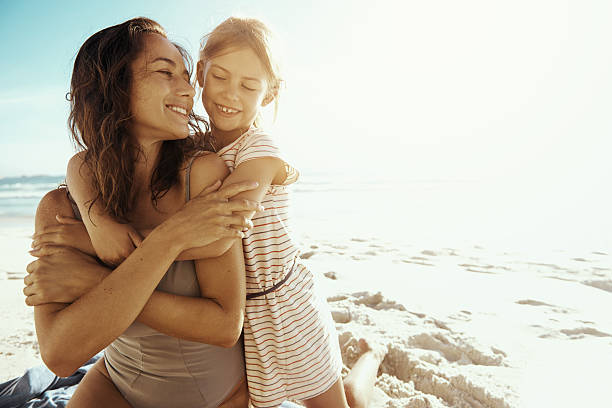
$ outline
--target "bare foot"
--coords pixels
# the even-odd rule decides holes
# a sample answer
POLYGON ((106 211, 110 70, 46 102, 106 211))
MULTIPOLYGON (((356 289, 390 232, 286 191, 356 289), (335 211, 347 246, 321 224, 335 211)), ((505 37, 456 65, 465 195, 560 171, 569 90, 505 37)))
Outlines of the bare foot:
POLYGON ((364 338, 359 338, 359 346, 363 354, 370 353, 380 363, 383 361, 388 351, 387 346, 381 343, 370 341, 364 338))

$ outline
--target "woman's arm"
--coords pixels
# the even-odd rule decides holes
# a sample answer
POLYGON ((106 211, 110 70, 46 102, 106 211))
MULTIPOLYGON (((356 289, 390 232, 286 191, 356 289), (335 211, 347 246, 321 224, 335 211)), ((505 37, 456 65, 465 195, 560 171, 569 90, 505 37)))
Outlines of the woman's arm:
MULTIPOLYGON (((42 358, 50 369, 61 376, 67 376, 93 355, 108 345, 126 329, 138 315, 170 264, 182 249, 176 241, 168 245, 161 239, 163 231, 151 234, 143 244, 120 266, 87 293, 70 305, 50 304, 35 307, 35 323, 42 358)), ((36 232, 56 222, 55 215, 63 197, 58 189, 44 196, 38 208, 35 220, 36 232)), ((44 257, 30 264, 45 262, 44 257)), ((66 213, 59 214, 65 216, 71 215, 66 213)))
MULTIPOLYGON (((41 354, 46 364, 59 375, 69 375, 84 362, 119 336, 141 312, 159 281, 180 251, 189 246, 205 245, 220 237, 236 235, 235 231, 226 227, 227 216, 220 216, 219 208, 229 207, 233 210, 257 209, 256 203, 241 204, 220 202, 215 195, 211 200, 205 194, 194 198, 180 211, 152 232, 143 243, 124 262, 97 285, 71 304, 47 304, 35 307, 35 319, 41 354)), ((55 215, 70 216, 72 211, 63 192, 55 190, 46 195, 39 205, 36 216, 36 231, 56 223, 55 215)), ((51 257, 42 256, 28 266, 28 271, 35 272, 48 266, 51 257)), ((246 184, 232 186, 225 191, 231 196, 253 187, 246 184)), ((146 315, 141 320, 148 322, 146 315)), ((154 300, 149 306, 155 307, 154 300)))
POLYGON ((244 318, 245 286, 244 258, 241 240, 234 240, 234 245, 221 257, 204 259, 195 261, 197 275, 202 297, 188 297, 175 295, 162 292, 155 292, 139 316, 138 320, 161 332, 171 336, 223 347, 232 347, 240 337, 244 318))

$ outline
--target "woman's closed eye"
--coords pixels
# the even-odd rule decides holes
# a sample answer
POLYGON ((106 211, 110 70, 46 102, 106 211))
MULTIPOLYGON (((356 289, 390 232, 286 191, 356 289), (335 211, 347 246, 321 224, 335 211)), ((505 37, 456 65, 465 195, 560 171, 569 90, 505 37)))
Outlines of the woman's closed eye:
POLYGON ((156 71, 158 72, 169 77, 172 77, 173 75, 173 73, 169 71, 165 70, 158 70, 160 71, 156 71))

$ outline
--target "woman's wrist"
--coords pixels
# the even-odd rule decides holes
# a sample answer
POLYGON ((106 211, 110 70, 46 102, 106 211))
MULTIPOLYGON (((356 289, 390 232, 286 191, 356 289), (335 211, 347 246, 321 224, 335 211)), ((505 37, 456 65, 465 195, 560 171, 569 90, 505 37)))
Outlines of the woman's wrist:
POLYGON ((147 243, 157 245, 165 251, 170 253, 175 258, 186 249, 180 236, 176 236, 177 229, 174 226, 172 222, 172 217, 158 226, 149 233, 141 245, 145 245, 147 243))

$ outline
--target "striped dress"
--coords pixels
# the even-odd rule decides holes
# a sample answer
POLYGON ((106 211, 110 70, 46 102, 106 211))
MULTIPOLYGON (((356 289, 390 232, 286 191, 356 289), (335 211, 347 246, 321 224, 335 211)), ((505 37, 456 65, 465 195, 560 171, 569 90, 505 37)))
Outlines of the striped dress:
MULTIPOLYGON (((245 260, 247 297, 244 330, 244 339, 246 370, 251 401, 255 407, 278 407, 284 400, 292 399, 305 400, 316 396, 327 390, 339 379, 342 363, 335 326, 325 299, 317 294, 312 273, 300 262, 298 246, 291 240, 288 209, 289 199, 288 185, 296 181, 299 174, 286 163, 287 177, 283 184, 270 186, 262 202, 264 210, 253 215, 253 228, 247 232, 243 242, 245 260)), ((281 158, 279 150, 270 136, 259 128, 251 127, 248 131, 218 152, 231 172, 244 161, 264 157, 281 158)))

